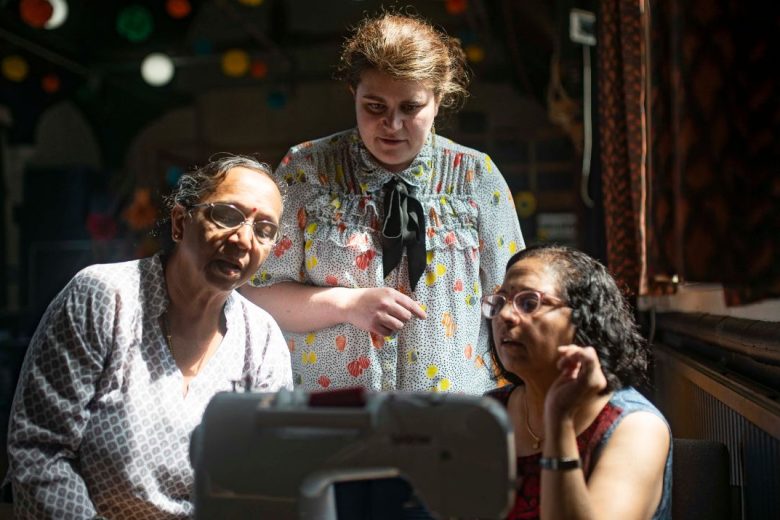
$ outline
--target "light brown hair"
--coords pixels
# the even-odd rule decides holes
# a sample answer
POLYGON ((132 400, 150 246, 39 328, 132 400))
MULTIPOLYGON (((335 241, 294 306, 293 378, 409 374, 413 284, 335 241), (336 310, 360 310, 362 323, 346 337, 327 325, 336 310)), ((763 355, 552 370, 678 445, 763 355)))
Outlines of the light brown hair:
POLYGON ((468 95, 467 87, 471 78, 464 52, 458 39, 449 36, 418 16, 408 14, 384 13, 378 16, 364 19, 354 30, 344 44, 335 77, 345 82, 353 89, 357 88, 364 71, 373 69, 399 80, 421 82, 432 88, 440 103, 442 109, 455 112, 463 106, 468 95))

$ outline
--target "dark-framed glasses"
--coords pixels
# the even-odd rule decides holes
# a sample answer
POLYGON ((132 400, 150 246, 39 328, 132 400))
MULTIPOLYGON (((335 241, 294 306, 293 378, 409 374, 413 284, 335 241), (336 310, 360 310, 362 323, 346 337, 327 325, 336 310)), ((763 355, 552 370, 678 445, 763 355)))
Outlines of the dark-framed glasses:
POLYGON ((244 213, 234 205, 227 203, 202 203, 191 206, 190 210, 202 207, 207 208, 206 213, 209 219, 216 225, 221 228, 231 230, 235 230, 239 228, 243 225, 250 225, 258 242, 264 245, 273 244, 279 239, 279 229, 277 224, 266 220, 258 220, 248 219, 244 213))
MULTIPOLYGON (((558 306, 567 306, 561 299, 538 291, 530 290, 524 290, 514 294, 511 299, 514 311, 520 314, 529 315, 534 313, 541 307, 544 302, 558 306)), ((484 296, 481 301, 481 311, 483 316, 488 319, 492 319, 497 316, 509 300, 506 296, 499 294, 491 294, 493 295, 484 296)))

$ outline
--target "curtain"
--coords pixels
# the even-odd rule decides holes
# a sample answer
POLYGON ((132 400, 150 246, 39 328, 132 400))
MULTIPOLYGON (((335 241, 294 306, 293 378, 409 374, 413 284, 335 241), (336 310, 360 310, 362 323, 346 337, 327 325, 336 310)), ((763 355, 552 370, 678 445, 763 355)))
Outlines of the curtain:
POLYGON ((777 66, 780 19, 777 4, 760 5, 754 2, 664 0, 637 2, 610 0, 601 2, 598 57, 602 80, 599 89, 608 261, 611 269, 627 287, 639 294, 658 294, 673 290, 675 279, 684 282, 716 282, 724 285, 728 304, 740 304, 780 295, 780 121, 777 66))

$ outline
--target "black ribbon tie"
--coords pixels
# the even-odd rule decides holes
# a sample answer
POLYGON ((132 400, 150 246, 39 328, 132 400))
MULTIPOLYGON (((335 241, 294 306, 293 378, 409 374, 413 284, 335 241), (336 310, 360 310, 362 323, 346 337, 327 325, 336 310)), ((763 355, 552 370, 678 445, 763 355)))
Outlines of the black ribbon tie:
POLYGON ((383 265, 385 278, 398 265, 402 257, 404 247, 406 247, 411 291, 414 291, 417 283, 425 270, 426 264, 425 231, 425 216, 422 205, 411 193, 406 183, 395 177, 385 184, 385 217, 382 229, 383 265))

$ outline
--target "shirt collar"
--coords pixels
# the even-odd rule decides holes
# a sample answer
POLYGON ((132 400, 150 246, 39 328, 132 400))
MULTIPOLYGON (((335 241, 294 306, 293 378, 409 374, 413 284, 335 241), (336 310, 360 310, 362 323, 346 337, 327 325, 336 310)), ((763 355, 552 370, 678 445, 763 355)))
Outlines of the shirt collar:
POLYGON ((431 131, 428 136, 420 151, 408 167, 399 172, 390 172, 375 160, 361 139, 357 128, 355 128, 350 136, 353 161, 357 171, 361 172, 361 192, 366 193, 376 192, 382 188, 394 175, 415 188, 419 188, 429 177, 432 171, 435 148, 435 137, 431 131))

